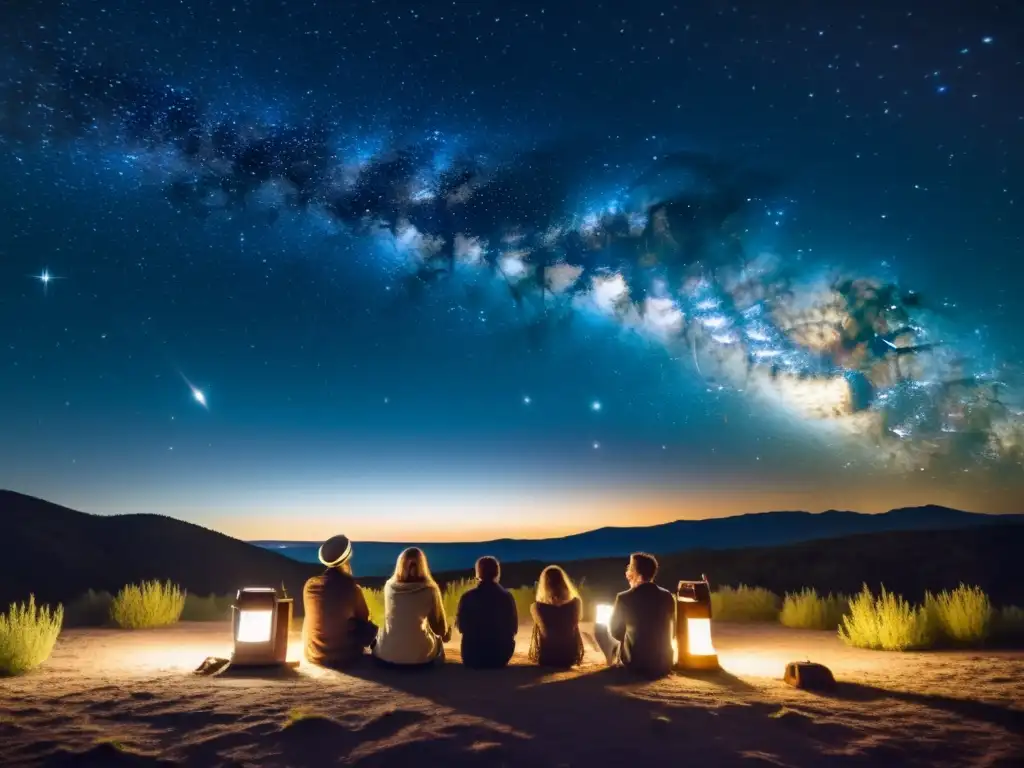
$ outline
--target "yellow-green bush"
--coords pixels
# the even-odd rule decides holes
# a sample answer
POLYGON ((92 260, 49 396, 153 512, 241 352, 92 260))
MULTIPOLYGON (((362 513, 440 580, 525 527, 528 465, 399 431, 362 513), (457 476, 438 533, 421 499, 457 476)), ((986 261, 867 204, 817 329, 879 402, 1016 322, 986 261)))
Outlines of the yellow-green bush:
POLYGON ((111 606, 111 618, 117 626, 127 629, 138 629, 164 627, 175 624, 181 617, 185 604, 186 595, 180 588, 169 581, 164 583, 155 580, 123 587, 115 597, 111 606))
POLYGON ((28 602, 23 604, 11 604, 8 613, 0 615, 0 676, 18 675, 31 670, 41 665, 51 654, 62 627, 64 612, 60 604, 53 611, 47 606, 36 606, 34 595, 30 595, 28 602))
POLYGON ((231 610, 236 598, 232 595, 219 596, 212 594, 205 597, 201 597, 191 594, 186 594, 183 609, 179 620, 186 621, 197 621, 202 622, 223 621, 231 619, 231 610))
POLYGON ((799 592, 786 594, 779 617, 780 622, 786 627, 825 630, 836 630, 849 608, 849 598, 843 595, 834 595, 830 593, 824 597, 818 595, 817 590, 806 588, 799 592))
POLYGON ((515 600, 518 617, 520 624, 530 621, 530 609, 536 597, 536 586, 524 586, 526 585, 509 590, 515 600))
POLYGON ((369 610, 370 620, 379 627, 383 626, 384 616, 384 596, 383 589, 377 589, 362 587, 362 591, 369 610))
POLYGON ((883 586, 877 599, 866 585, 860 593, 850 601, 848 614, 844 616, 838 631, 840 638, 849 646, 880 650, 907 650, 928 648, 933 644, 935 635, 926 610, 922 607, 914 606, 903 598, 886 591, 883 586))
POLYGON ((722 587, 711 594, 713 615, 716 620, 728 622, 749 622, 776 621, 779 615, 780 603, 779 597, 770 591, 760 587, 750 587, 742 584, 737 587, 722 587))
POLYGON ((988 638, 992 622, 992 607, 986 593, 978 587, 970 587, 963 584, 951 592, 945 590, 937 595, 926 592, 924 606, 930 625, 938 638, 957 645, 979 645, 988 638))
POLYGON ((448 582, 445 587, 442 593, 443 606, 447 620, 450 625, 454 625, 457 613, 458 604, 462 596, 470 589, 477 585, 477 581, 472 578, 463 578, 458 580, 448 582))
POLYGON ((111 605, 114 597, 108 592, 104 591, 97 592, 91 589, 86 593, 77 598, 65 607, 64 616, 64 627, 70 628, 79 627, 99 627, 107 625, 111 622, 111 605))

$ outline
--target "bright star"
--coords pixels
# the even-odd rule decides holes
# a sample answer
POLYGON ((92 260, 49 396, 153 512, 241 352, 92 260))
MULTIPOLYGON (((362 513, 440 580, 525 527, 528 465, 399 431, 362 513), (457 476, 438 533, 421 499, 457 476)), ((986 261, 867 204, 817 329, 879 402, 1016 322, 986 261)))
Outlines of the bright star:
POLYGON ((523 403, 527 405, 529 405, 532 401, 530 397, 531 396, 524 396, 523 399, 523 403))
POLYGON ((44 294, 47 293, 48 286, 51 281, 61 278, 50 273, 48 269, 43 269, 40 274, 30 276, 34 279, 38 280, 43 286, 44 290, 44 294))
POLYGON ((592 445, 593 449, 597 450, 598 449, 600 448, 600 443, 595 441, 592 445))
POLYGON ((591 409, 596 412, 596 411, 600 411, 602 409, 602 405, 600 401, 595 400, 591 404, 591 409))
POLYGON ((986 36, 982 38, 982 42, 985 44, 991 44, 994 42, 994 38, 991 36, 986 36))
POLYGON ((200 390, 193 387, 191 391, 194 399, 201 405, 205 408, 208 407, 206 397, 204 393, 200 390))

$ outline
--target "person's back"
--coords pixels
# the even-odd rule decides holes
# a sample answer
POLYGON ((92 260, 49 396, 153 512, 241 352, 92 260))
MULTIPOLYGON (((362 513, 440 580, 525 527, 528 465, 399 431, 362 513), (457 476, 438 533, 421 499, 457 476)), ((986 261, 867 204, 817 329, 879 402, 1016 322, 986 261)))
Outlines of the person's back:
POLYGON ((513 596, 497 582, 484 580, 463 595, 459 603, 456 624, 462 636, 461 643, 462 662, 467 666, 482 668, 504 667, 513 655, 515 647, 515 637, 518 630, 518 614, 513 596))
POLYGON ((443 643, 450 635, 445 616, 439 588, 430 575, 423 552, 411 547, 400 556, 395 575, 386 582, 384 589, 385 616, 378 633, 374 653, 375 658, 390 665, 411 666, 425 665, 444 660, 443 643))
POLYGON ((321 548, 320 560, 330 566, 321 575, 312 577, 305 583, 303 591, 303 642, 305 659, 314 664, 339 667, 347 666, 360 658, 376 630, 375 626, 369 621, 369 613, 363 593, 349 571, 347 562, 352 550, 345 537, 335 537, 321 548), (341 555, 330 550, 343 547, 341 555))
POLYGON ((534 623, 534 632, 529 655, 532 662, 542 666, 567 668, 581 664, 584 651, 579 625, 582 612, 582 603, 578 597, 573 597, 569 602, 558 604, 535 602, 531 605, 531 613, 534 623))
POLYGON ((651 581, 639 584, 617 596, 609 629, 611 636, 621 643, 618 650, 618 660, 624 667, 641 674, 659 676, 669 673, 674 665, 672 642, 674 635, 676 609, 675 598, 671 593, 651 581))

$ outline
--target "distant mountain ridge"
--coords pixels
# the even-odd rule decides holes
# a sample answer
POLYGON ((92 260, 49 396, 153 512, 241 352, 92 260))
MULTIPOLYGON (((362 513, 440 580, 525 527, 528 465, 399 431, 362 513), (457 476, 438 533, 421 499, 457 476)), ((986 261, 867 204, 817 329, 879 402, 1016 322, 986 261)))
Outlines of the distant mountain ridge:
MULTIPOLYGON (((779 546, 864 533, 961 529, 993 524, 1024 523, 1024 515, 994 515, 968 512, 936 505, 900 508, 879 514, 832 510, 820 513, 797 511, 776 511, 700 520, 681 520, 647 527, 607 527, 559 538, 534 540, 504 539, 480 542, 430 543, 356 542, 353 566, 359 576, 381 576, 390 572, 399 553, 408 545, 423 547, 435 571, 454 571, 470 568, 478 556, 490 554, 506 562, 533 561, 564 562, 622 556, 634 551, 648 551, 658 554, 678 553, 694 550, 713 550, 779 546)), ((316 562, 320 542, 296 542, 263 540, 250 543, 279 552, 302 562, 316 562)))

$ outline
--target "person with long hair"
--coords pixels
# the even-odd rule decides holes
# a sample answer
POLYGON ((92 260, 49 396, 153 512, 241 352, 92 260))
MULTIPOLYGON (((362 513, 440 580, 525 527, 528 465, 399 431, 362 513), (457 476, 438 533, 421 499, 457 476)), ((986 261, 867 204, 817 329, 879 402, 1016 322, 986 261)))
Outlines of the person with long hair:
POLYGON ((579 626, 582 615, 582 601, 575 586, 564 570, 556 565, 550 565, 543 570, 538 581, 536 597, 530 609, 534 627, 529 656, 531 661, 542 666, 569 668, 580 664, 583 660, 584 648, 579 626))
POLYGON ((407 667, 429 666, 444 661, 444 642, 450 639, 451 633, 444 611, 440 589, 431 575, 425 554, 418 548, 412 547, 403 551, 397 559, 395 570, 384 586, 384 620, 378 632, 374 653, 376 659, 388 665, 407 667))

